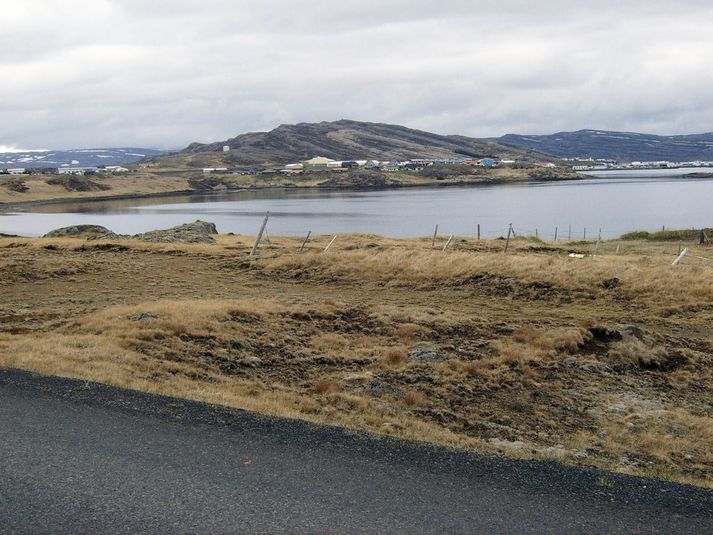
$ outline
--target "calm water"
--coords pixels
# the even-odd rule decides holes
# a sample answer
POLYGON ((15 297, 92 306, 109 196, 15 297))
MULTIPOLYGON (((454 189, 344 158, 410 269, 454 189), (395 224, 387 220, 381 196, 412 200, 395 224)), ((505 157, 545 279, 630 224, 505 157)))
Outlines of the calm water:
POLYGON ((175 225, 200 219, 215 222, 220 232, 255 234, 266 211, 270 211, 269 233, 275 235, 304 235, 309 229, 314 233, 366 232, 398 237, 431 235, 437 223, 441 234, 473 235, 479 222, 483 236, 501 236, 511 221, 518 234, 534 234, 536 228, 541 237, 551 238, 558 226, 560 237, 566 238, 570 224, 573 238, 581 238, 585 227, 590 238, 601 229, 604 237, 614 237, 630 230, 713 226, 713 180, 697 179, 642 177, 638 176, 620 178, 604 177, 573 182, 537 183, 449 188, 427 188, 380 191, 287 190, 170 197, 154 199, 57 204, 34 208, 28 212, 0 215, 0 232, 33 236, 64 226, 78 224, 99 224, 119 233, 132 234, 175 225))

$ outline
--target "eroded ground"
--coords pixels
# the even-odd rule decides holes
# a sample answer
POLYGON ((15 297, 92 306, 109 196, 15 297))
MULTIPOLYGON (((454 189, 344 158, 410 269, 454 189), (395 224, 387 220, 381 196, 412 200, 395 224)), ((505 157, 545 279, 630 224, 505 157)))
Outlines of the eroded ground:
POLYGON ((220 236, 214 245, 149 244, 128 240, 0 239, 0 364, 237 406, 258 411, 512 455, 545 458, 709 485, 713 474, 712 337, 713 304, 712 251, 696 247, 681 267, 669 266, 679 244, 605 243, 597 258, 569 258, 568 251, 591 252, 593 244, 548 244, 520 239, 506 256, 502 242, 457 241, 453 251, 432 250, 430 240, 393 240, 372 236, 341 236, 327 254, 320 253, 329 237, 321 237, 298 255, 299 240, 275 239, 254 259, 246 258, 251 242, 248 237, 220 236))

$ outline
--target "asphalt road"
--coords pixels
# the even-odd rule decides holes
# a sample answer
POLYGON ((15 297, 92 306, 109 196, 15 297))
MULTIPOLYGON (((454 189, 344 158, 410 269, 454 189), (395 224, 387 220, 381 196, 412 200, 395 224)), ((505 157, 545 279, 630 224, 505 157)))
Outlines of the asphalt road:
POLYGON ((557 463, 527 462, 471 454, 409 442, 346 433, 338 429, 264 417, 240 411, 138 393, 90 383, 43 377, 11 370, 0 370, 0 533, 408 533, 713 533, 713 492, 693 487, 566 467, 557 463))

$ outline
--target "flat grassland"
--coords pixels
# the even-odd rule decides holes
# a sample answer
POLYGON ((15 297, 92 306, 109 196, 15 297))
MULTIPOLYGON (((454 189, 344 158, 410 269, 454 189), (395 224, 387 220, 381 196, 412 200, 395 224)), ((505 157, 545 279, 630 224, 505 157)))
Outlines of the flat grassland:
POLYGON ((340 236, 327 253, 321 252, 331 236, 318 237, 299 255, 299 239, 273 237, 256 258, 248 258, 252 237, 220 235, 214 244, 153 244, 130 240, 0 238, 0 365, 84 379, 297 418, 482 451, 560 461, 713 486, 713 251, 695 244, 681 266, 670 267, 679 244, 646 240, 604 242, 597 257, 570 258, 568 252, 592 253, 593 243, 546 243, 518 237, 504 255, 504 241, 455 240, 447 252, 427 239, 396 240, 368 235, 340 236))

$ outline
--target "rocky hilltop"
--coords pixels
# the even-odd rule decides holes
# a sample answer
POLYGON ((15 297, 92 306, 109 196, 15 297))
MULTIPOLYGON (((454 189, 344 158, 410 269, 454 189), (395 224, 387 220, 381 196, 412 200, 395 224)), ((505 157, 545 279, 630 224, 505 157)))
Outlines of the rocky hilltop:
POLYGON ((247 165, 282 164, 304 160, 318 155, 336 159, 405 160, 415 158, 475 158, 492 157, 517 160, 527 163, 542 160, 553 160, 551 156, 527 149, 498 142, 455 135, 442 135, 409 128, 403 126, 347 120, 340 120, 335 122, 303 123, 291 125, 282 125, 268 132, 247 133, 224 141, 209 144, 193 143, 181 152, 159 160, 167 165, 188 165, 196 167, 221 164, 228 165, 247 165), (230 147, 230 152, 222 152, 225 145, 230 147))

